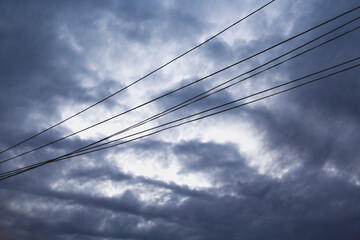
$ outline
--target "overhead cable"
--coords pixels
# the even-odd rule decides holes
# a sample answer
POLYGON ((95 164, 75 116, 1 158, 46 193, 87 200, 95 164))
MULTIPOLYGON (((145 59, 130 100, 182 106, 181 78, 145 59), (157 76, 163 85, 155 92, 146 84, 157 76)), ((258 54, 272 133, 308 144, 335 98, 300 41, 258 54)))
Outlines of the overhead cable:
MULTIPOLYGON (((144 106, 155 101, 174 93, 183 89, 217 74, 230 68, 236 65, 246 61, 256 56, 261 54, 302 35, 317 28, 338 18, 352 11, 357 9, 357 7, 347 12, 339 15, 311 28, 306 30, 274 45, 252 55, 226 67, 190 83, 182 86, 176 89, 159 96, 155 98, 130 109, 85 128, 40 146, 24 152, 14 156, 0 161, 2 163, 12 160, 48 146, 68 138, 97 126, 111 120, 144 106)), ((276 60, 301 48, 331 33, 360 18, 359 16, 326 33, 278 57, 261 65, 258 67, 235 77, 222 84, 218 85, 216 88, 236 79, 247 74, 276 60)), ((168 114, 163 112, 158 116, 152 116, 151 119, 155 117, 155 119, 162 116, 168 114)), ((169 112, 173 108, 179 109, 177 105, 169 109, 164 112, 169 112)), ((107 137, 96 142, 101 142, 106 140, 111 137, 107 137)), ((197 97, 207 93, 208 91, 196 96, 197 97)), ((145 122, 151 121, 150 119, 146 119, 145 122)), ((142 120, 142 122, 136 124, 144 124, 142 120)), ((131 126, 132 129, 136 126, 131 126)), ((116 136, 120 133, 115 133, 116 136)), ((191 98, 186 101, 192 100, 191 98)), ((289 61, 287 60, 281 63, 289 61)), ((125 130, 121 130, 121 132, 125 130)), ((86 146, 82 148, 86 148, 86 146)), ((270 68, 266 69, 269 70, 270 68)))
MULTIPOLYGON (((155 73, 169 65, 182 57, 198 48, 208 42, 217 37, 223 33, 261 10, 275 1, 276 0, 272 0, 249 14, 230 25, 211 37, 192 48, 188 50, 176 57, 157 68, 142 77, 120 89, 108 96, 91 105, 76 113, 47 128, 21 141, 1 151, 0 150, 0 154, 4 153, 30 140, 54 128, 75 117, 94 107, 118 94, 155 73)), ((357 9, 353 9, 353 11, 357 9)))
MULTIPOLYGON (((10 171, 5 172, 0 174, 0 181, 23 173, 39 167, 53 162, 61 161, 67 159, 72 158, 91 153, 111 148, 131 142, 159 133, 163 131, 177 127, 206 118, 226 112, 253 103, 300 87, 338 74, 352 69, 360 66, 360 63, 352 66, 338 71, 303 83, 297 85, 259 98, 245 103, 240 104, 212 113, 193 119, 171 126, 158 130, 154 132, 131 139, 126 141, 109 146, 79 153, 74 155, 64 156, 53 159, 30 165, 25 167, 10 171)), ((246 97, 241 98, 241 100, 255 96, 295 82, 327 70, 323 70, 316 73, 310 74, 300 78, 287 82, 265 90, 250 95, 246 97)), ((173 121, 162 125, 163 126, 183 120, 221 107, 240 101, 240 98, 231 102, 224 104, 218 106, 183 118, 179 119, 173 121)), ((336 65, 327 69, 329 69, 360 59, 358 58, 336 65)), ((154 129, 160 127, 160 126, 153 128, 154 129)))

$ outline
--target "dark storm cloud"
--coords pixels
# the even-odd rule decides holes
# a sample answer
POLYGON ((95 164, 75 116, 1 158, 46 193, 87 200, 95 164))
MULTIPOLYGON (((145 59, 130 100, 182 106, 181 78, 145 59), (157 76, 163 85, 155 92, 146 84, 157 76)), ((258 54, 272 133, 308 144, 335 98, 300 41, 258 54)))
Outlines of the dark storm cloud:
POLYGON ((184 167, 187 171, 201 171, 210 168, 225 167, 223 168, 239 167, 238 164, 242 165, 242 159, 239 155, 237 151, 230 146, 224 146, 219 144, 211 143, 203 143, 192 141, 194 142, 186 142, 178 144, 177 145, 174 150, 177 155, 183 155, 182 159, 185 162, 184 167))
MULTIPOLYGON (((310 167, 322 167, 327 163, 334 164, 341 169, 357 175, 359 174, 357 159, 359 159, 359 152, 355 150, 360 140, 356 130, 360 126, 355 122, 343 117, 336 117, 317 111, 311 111, 299 108, 296 113, 289 113, 285 110, 274 113, 270 113, 260 109, 251 117, 259 128, 267 134, 267 145, 270 149, 274 149, 284 153, 289 152, 296 154, 310 167), (304 119, 312 119, 309 121, 304 121, 304 119)), ((281 165, 284 167, 292 163, 294 159, 285 156, 281 165)))
MULTIPOLYGON (((261 127, 261 131, 266 134, 268 147, 284 153, 294 151, 293 154, 298 154, 309 167, 323 167, 326 163, 335 165, 345 176, 351 174, 359 175, 358 161, 360 152, 356 150, 360 140, 357 133, 360 127, 359 123, 359 105, 360 99, 358 94, 360 90, 358 69, 354 69, 292 92, 278 98, 277 102, 281 107, 276 111, 269 111, 264 108, 259 108, 253 114, 253 119, 256 127, 261 127)), ((360 52, 358 46, 360 35, 357 31, 330 44, 289 63, 287 72, 291 79, 346 61, 359 56, 360 52)), ((293 29, 304 29, 308 26, 322 21, 354 7, 356 5, 351 1, 346 1, 338 8, 333 8, 331 1, 324 1, 324 5, 321 9, 309 7, 309 11, 299 14, 305 21, 297 21, 293 29)), ((285 156, 284 165, 288 165, 289 158, 285 156)), ((310 36, 315 36, 319 33, 311 33, 310 36)), ((358 25, 354 23, 351 27, 358 25)), ((352 17, 356 16, 355 12, 352 17)))
POLYGON ((215 59, 213 60, 221 62, 228 61, 233 61, 235 55, 233 50, 230 45, 225 42, 218 39, 215 39, 204 46, 204 48, 202 51, 206 54, 204 54, 206 58, 215 59))
POLYGON ((98 42, 98 31, 93 31, 98 29, 97 21, 102 18, 112 17, 105 25, 106 30, 116 34, 122 33, 118 36, 143 44, 148 44, 148 41, 155 39, 162 40, 165 44, 169 41, 188 41, 191 45, 195 43, 194 39, 203 33, 206 23, 193 12, 180 7, 175 6, 166 6, 166 3, 161 1, 145 2, 127 0, 123 1, 78 1, 65 4, 60 11, 64 17, 58 17, 62 22, 71 27, 72 31, 77 33, 79 41, 90 49, 94 48, 94 43, 98 42), (91 36, 91 39, 85 37, 91 36))
MULTIPOLYGON (((5 239, 244 239, 358 239, 360 235, 359 186, 352 181, 350 175, 359 176, 359 100, 358 69, 277 98, 277 108, 263 107, 246 108, 241 114, 253 123, 265 140, 266 150, 282 153, 273 161, 283 169, 294 163, 301 163, 299 167, 278 178, 262 175, 248 165, 248 160, 233 143, 224 144, 194 140, 170 143, 159 140, 147 139, 107 152, 102 152, 46 166, 0 183, 0 235, 5 239), (209 188, 199 189, 123 172, 114 168, 106 157, 126 150, 131 151, 139 157, 158 154, 172 154, 181 167, 180 175, 203 173, 215 185, 209 188), (116 185, 125 184, 133 189, 111 197, 99 195, 90 188, 80 191, 77 187, 106 182, 116 185), (158 198, 163 202, 141 200, 138 187, 156 193, 167 192, 158 198), (328 163, 333 164, 340 173, 332 175, 322 169, 328 163)), ((117 18, 106 26, 108 31, 121 31, 127 39, 145 44, 154 39, 192 41, 201 34, 207 23, 196 16, 197 8, 187 3, 176 3, 171 7, 151 2, 141 3, 136 1, 108 2, 77 1, 63 5, 58 2, 39 2, 35 3, 2 1, 0 5, 0 62, 0 106, 2 127, 0 131, 1 149, 49 124, 49 118, 56 120, 60 117, 58 106, 66 102, 81 103, 93 102, 121 86, 110 78, 98 89, 86 89, 74 79, 78 73, 98 79, 97 74, 88 69, 82 56, 59 39, 55 30, 63 23, 83 37, 79 42, 89 50, 97 42, 95 21, 98 17, 112 15, 117 18)), ((229 59, 247 55, 262 46, 279 40, 287 18, 292 15, 294 19, 293 34, 314 25, 356 5, 355 1, 299 1, 287 12, 283 14, 274 31, 263 33, 266 37, 248 43, 238 42, 231 46, 220 40, 211 43, 201 52, 211 63, 218 64, 229 59)), ((280 72, 292 79, 359 55, 359 32, 283 67, 280 72)), ((75 138, 28 157, 23 160, 46 159, 88 144, 88 140, 75 138)), ((220 104, 233 99, 228 91, 188 108, 194 111, 220 104)), ((208 88, 200 84, 174 96, 161 105, 167 107, 208 88)), ((70 129, 61 128, 24 145, 23 149, 38 146, 62 135, 70 129)), ((261 17, 253 26, 264 29, 273 25, 261 17)), ((170 160, 164 157, 157 159, 165 164, 170 160)), ((229 116, 238 116, 238 111, 229 116)), ((203 6, 197 1, 196 7, 203 6)), ((285 5, 293 5, 289 0, 285 5)))
MULTIPOLYGON (((26 229, 30 229, 42 239, 41 235, 48 231, 56 237, 68 235, 82 239, 90 239, 90 237, 101 237, 153 239, 165 239, 170 237, 176 239, 207 239, 216 239, 225 237, 229 239, 237 239, 241 237, 248 239, 258 239, 266 236, 270 239, 286 238, 299 239, 308 238, 331 239, 351 239, 360 233, 356 226, 360 221, 358 217, 360 210, 357 203, 360 193, 358 188, 341 179, 331 177, 321 172, 303 169, 279 180, 274 180, 254 173, 253 180, 244 181, 240 180, 229 183, 235 191, 235 196, 229 196, 213 198, 190 198, 179 205, 166 204, 161 206, 153 206, 141 201, 131 192, 125 192, 122 196, 109 198, 93 196, 86 194, 48 190, 40 185, 37 191, 35 185, 24 186, 24 190, 19 187, 12 189, 19 192, 24 201, 40 201, 44 204, 60 204, 60 208, 69 210, 53 210, 50 219, 46 221, 41 215, 45 214, 49 217, 49 210, 34 210, 37 215, 25 216, 18 212, 11 212, 5 209, 16 220, 17 228, 25 230, 25 236, 32 239, 27 233, 26 229), (152 219, 153 226, 148 229, 139 229, 135 227, 143 219, 152 219), (102 221, 107 221, 104 228, 93 227, 100 226, 102 221)), ((6 193, 8 199, 20 196, 16 194, 6 193)), ((229 171, 236 170, 230 167, 229 171)))
POLYGON ((211 197, 204 192, 193 190, 186 186, 180 186, 174 183, 166 183, 162 181, 143 177, 141 176, 134 176, 130 174, 126 174, 118 171, 114 169, 105 167, 98 167, 94 169, 83 170, 85 169, 73 170, 70 176, 76 178, 81 178, 81 180, 85 182, 91 179, 96 179, 109 180, 117 182, 127 181, 130 184, 136 184, 138 183, 142 185, 154 186, 156 188, 163 189, 167 189, 171 191, 175 194, 186 196, 195 197, 211 197))
MULTIPOLYGON (((0 145, 2 149, 36 133, 49 125, 50 120, 58 121, 60 117, 59 106, 67 102, 76 104, 94 102, 100 98, 109 95, 110 89, 116 89, 121 86, 110 79, 105 79, 100 86, 84 89, 74 76, 78 73, 88 75, 92 72, 84 65, 82 56, 71 50, 57 35, 59 20, 58 13, 71 6, 63 6, 56 3, 40 2, 33 4, 27 2, 3 1, 1 9, 0 42, 3 47, 0 53, 1 69, 1 86, 0 103, 1 119, 3 126, 0 131, 1 138, 0 145)), ((23 162, 30 163, 29 159, 46 160, 59 154, 85 145, 90 142, 76 138, 73 140, 63 141, 54 145, 41 153, 28 156, 23 162)), ((68 129, 61 127, 24 144, 19 150, 9 151, 13 155, 49 142, 64 136, 64 133, 69 133, 68 129)), ((5 159, 10 154, 4 154, 1 159, 5 159)), ((109 106, 114 102, 110 101, 109 106)))
MULTIPOLYGON (((274 59, 298 47, 304 43, 320 35, 318 32, 315 34, 307 34, 298 39, 293 40, 283 45, 277 47, 250 59, 245 64, 241 63, 221 73, 205 79, 181 90, 159 101, 161 106, 168 108, 203 93, 211 87, 219 85, 241 74, 241 76, 231 81, 231 83, 244 80, 245 81, 219 92, 212 96, 190 105, 180 111, 185 111, 189 114, 198 111, 223 104, 238 98, 247 96, 247 90, 244 84, 250 84, 255 89, 264 90, 266 87, 255 87, 264 83, 269 85, 273 82, 278 82, 275 79, 277 73, 285 73, 295 65, 307 59, 313 59, 311 52, 297 58, 268 70, 254 77, 248 78, 247 77, 276 64, 278 61, 271 61, 274 59), (231 95, 228 91, 235 88, 242 94, 231 95), (259 69, 252 70, 270 61, 272 62, 259 69), (252 71, 249 74, 243 74, 249 71, 252 71)), ((217 39, 210 42, 198 51, 207 59, 211 59, 207 61, 217 67, 214 69, 219 70, 240 60, 245 59, 290 37, 288 36, 275 35, 271 35, 264 38, 253 40, 248 43, 244 42, 238 42, 232 47, 224 41, 217 39)), ((184 79, 173 89, 189 84, 205 76, 199 76, 194 78, 184 79)), ((296 28, 290 36, 294 36, 313 25, 310 24, 301 28, 296 28)), ((306 50, 306 48, 302 48, 294 53, 297 54, 306 50)), ((305 68, 300 68, 302 72, 306 69, 308 73, 314 72, 305 68)), ((282 58, 284 60, 294 55, 293 53, 282 58)), ((218 87, 215 91, 227 86, 229 84, 218 87)), ((293 79, 303 75, 299 75, 294 75, 293 79)), ((229 113, 236 115, 236 111, 229 113)), ((315 23, 321 23, 320 19, 315 23)), ((318 44, 323 40, 315 42, 318 44)), ((282 82, 287 79, 283 77, 282 82)), ((323 67, 328 67, 332 64, 330 64, 323 67)), ((319 66, 316 70, 322 69, 319 66)), ((251 93, 256 93, 253 89, 251 93)), ((340 62, 334 62, 334 65, 340 62)), ((166 91, 163 94, 170 92, 166 91)))
POLYGON ((141 3, 134 1, 124 1, 117 3, 113 12, 120 22, 116 22, 116 26, 125 31, 128 38, 138 41, 145 41, 153 38, 155 34, 159 34, 161 31, 166 30, 167 34, 156 35, 157 37, 164 38, 168 40, 174 40, 180 37, 184 40, 190 36, 194 37, 196 32, 201 33, 202 31, 203 24, 200 19, 195 16, 193 16, 187 12, 183 12, 181 8, 173 8, 167 9, 164 7, 164 3, 160 2, 154 3, 155 2, 141 3))
MULTIPOLYGON (((1 13, 0 40, 3 47, 0 54, 1 62, 1 91, 0 98, 1 120, 6 126, 1 129, 1 136, 11 136, 17 139, 22 139, 33 131, 39 131, 41 125, 46 124, 52 119, 57 119, 61 116, 57 112, 59 105, 66 101, 87 102, 94 99, 82 90, 81 86, 75 81, 73 74, 80 72, 86 73, 87 71, 81 63, 81 59, 58 40, 55 32, 56 22, 52 21, 56 10, 56 6, 39 5, 26 2, 17 2, 2 2, 1 13)), ((16 142, 10 139, 6 145, 16 142)), ((7 141, 8 138, 2 137, 2 141, 7 141)))
MULTIPOLYGON (((159 119, 168 119, 175 120, 174 116, 182 117, 220 105, 228 102, 233 100, 229 94, 225 91, 223 91, 198 101, 182 108, 173 113, 171 113, 164 117, 159 119)), ((163 111, 178 105, 180 103, 187 101, 185 105, 193 101, 206 95, 204 94, 199 97, 195 99, 192 99, 196 96, 203 93, 209 89, 206 85, 212 80, 208 79, 203 82, 190 86, 184 89, 174 93, 165 98, 160 100, 157 104, 163 108, 162 112, 163 111), (193 100, 188 101, 189 99, 193 100)), ((174 89, 187 85, 187 84, 200 78, 195 78, 193 79, 186 79, 180 82, 174 89)), ((170 91, 166 91, 162 94, 168 93, 170 91)))

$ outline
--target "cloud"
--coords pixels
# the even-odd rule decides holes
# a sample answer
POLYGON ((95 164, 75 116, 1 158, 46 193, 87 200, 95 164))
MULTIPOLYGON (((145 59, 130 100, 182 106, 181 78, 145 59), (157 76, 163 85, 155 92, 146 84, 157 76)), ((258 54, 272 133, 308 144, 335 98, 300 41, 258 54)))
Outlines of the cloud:
MULTIPOLYGON (((160 239, 170 237, 190 239, 195 236, 199 239, 216 239, 221 236, 225 236, 230 239, 236 239, 240 236, 250 239, 257 239, 265 234, 274 239, 281 236, 292 236, 296 239, 316 236, 323 238, 336 239, 340 237, 350 239, 358 233, 356 225, 353 221, 348 222, 349 216, 357 217, 359 210, 356 203, 360 193, 357 187, 337 178, 333 178, 321 172, 316 171, 311 173, 300 171, 295 174, 291 174, 280 181, 273 180, 262 176, 256 176, 254 181, 245 183, 233 182, 233 189, 237 190, 236 195, 204 199, 193 197, 179 204, 174 205, 170 203, 164 205, 152 206, 138 200, 134 194, 128 191, 121 196, 109 198, 92 196, 87 194, 67 193, 62 193, 55 191, 42 191, 38 197, 26 197, 26 193, 34 192, 34 189, 19 192, 30 206, 41 199, 42 207, 32 207, 33 218, 21 217, 23 224, 31 224, 22 228, 32 228, 34 232, 45 233, 39 228, 51 229, 52 233, 66 235, 81 234, 88 234, 99 237, 111 236, 120 237, 152 239, 157 238, 151 235, 156 231, 160 239), (52 220, 45 220, 41 215, 50 213, 50 208, 53 213, 52 220), (85 230, 92 225, 91 231, 85 230), (135 228, 143 223, 143 227, 135 228), (99 223, 106 221, 105 225, 99 223), (149 223, 148 229, 145 222, 149 223)), ((13 212, 10 216, 17 216, 13 212)), ((16 206, 17 201, 12 203, 16 206)), ((14 211, 20 214, 19 210, 14 211)))
MULTIPOLYGON (((0 234, 5 239, 240 239, 356 239, 359 235, 359 152, 359 88, 357 68, 325 80, 226 114, 168 131, 106 151, 102 151, 44 166, 0 183, 0 234)), ((0 146, 2 150, 123 87, 212 34, 265 2, 236 1, 229 5, 219 1, 204 2, 156 1, 141 3, 137 1, 107 2, 88 1, 64 2, 33 2, 1 1, 0 9, 0 60, 2 64, 0 70, 0 146)), ((278 1, 223 35, 110 100, 73 120, 0 156, 3 159, 41 145, 116 114, 250 55, 356 6, 356 1, 334 1, 278 1)), ((100 137, 126 127, 202 92, 220 82, 266 61, 357 15, 353 14, 221 74, 110 122, 105 125, 0 166, 3 171, 52 158, 88 144, 100 137)), ((203 100, 161 120, 152 122, 151 126, 223 103, 267 87, 308 74, 358 56, 359 33, 355 32, 325 46, 226 91, 203 100)), ((355 21, 348 29, 357 26, 355 21)))

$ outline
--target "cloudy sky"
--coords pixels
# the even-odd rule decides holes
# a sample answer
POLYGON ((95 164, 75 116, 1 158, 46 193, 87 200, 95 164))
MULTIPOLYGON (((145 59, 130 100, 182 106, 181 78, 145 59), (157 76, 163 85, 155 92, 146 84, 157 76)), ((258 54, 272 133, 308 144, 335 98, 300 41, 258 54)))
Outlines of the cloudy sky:
MULTIPOLYGON (((355 68, 298 89, 221 114, 175 128, 113 148, 50 164, 0 182, 0 239, 186 239, 190 240, 223 239, 360 239, 360 89, 359 68, 355 68)), ((146 1, 0 1, 0 151, 49 127, 124 87, 201 42, 268 2, 263 0, 205 1, 156 0, 146 1)), ((360 3, 355 0, 277 0, 265 8, 194 51, 110 99, 46 133, 0 155, 1 161, 55 140, 125 111, 261 51, 353 8, 360 3)), ((82 133, 32 153, 0 164, 0 171, 4 172, 60 156, 125 128, 205 91, 223 82, 269 61, 335 28, 360 16, 360 10, 356 10, 323 26, 205 80, 82 133)), ((355 58, 360 57, 360 30, 357 30, 225 90, 147 124, 128 133, 153 127, 222 104, 355 58)), ((356 20, 289 55, 293 55, 359 26, 360 20, 356 20)), ((359 64, 359 59, 342 68, 359 64)))

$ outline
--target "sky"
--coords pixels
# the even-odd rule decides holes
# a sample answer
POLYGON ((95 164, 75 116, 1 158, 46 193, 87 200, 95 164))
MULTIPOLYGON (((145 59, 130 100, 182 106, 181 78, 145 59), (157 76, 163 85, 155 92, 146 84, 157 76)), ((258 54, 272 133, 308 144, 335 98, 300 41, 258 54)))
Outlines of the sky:
MULTIPOLYGON (((127 239, 184 239, 188 240, 223 239, 327 239, 360 239, 360 90, 359 67, 273 97, 109 149, 49 164, 0 182, 0 239, 68 239, 127 239)), ((43 130, 119 90, 215 34, 268 2, 247 0, 143 1, 0 1, 0 151, 43 130)), ((252 55, 360 5, 357 0, 277 0, 263 9, 197 49, 97 106, 55 128, 0 155, 1 161, 55 140, 125 111, 252 55)), ((63 141, 7 162, 0 164, 0 173, 60 156, 143 120, 285 53, 359 16, 359 9, 327 24, 200 82, 63 141)), ((236 85, 136 129, 147 129, 248 95, 324 69, 360 56, 360 30, 357 30, 236 85)), ((295 52, 291 56, 358 26, 357 20, 295 52)), ((359 60, 345 66, 359 64, 359 60)))

